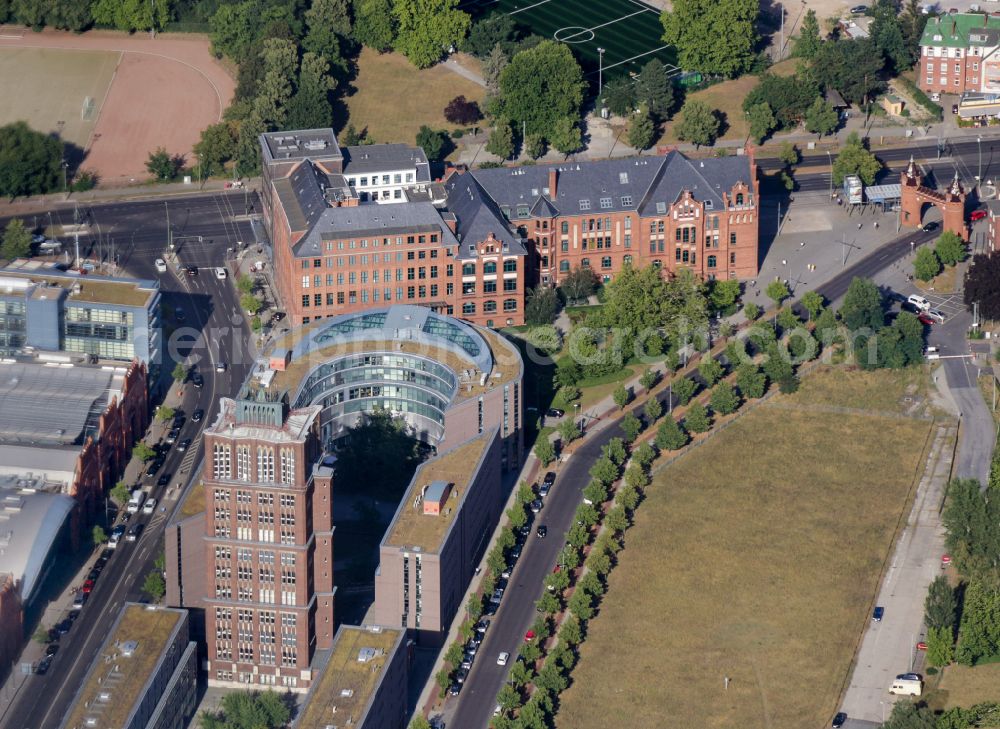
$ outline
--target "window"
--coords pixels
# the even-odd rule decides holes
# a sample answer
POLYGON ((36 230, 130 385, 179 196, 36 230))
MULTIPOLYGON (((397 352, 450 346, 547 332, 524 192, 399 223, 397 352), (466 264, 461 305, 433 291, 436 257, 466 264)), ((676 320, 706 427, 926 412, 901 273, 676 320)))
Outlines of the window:
POLYGON ((483 266, 483 270, 484 274, 495 274, 497 269, 496 262, 486 262, 483 266))
POLYGON ((237 449, 237 479, 243 481, 250 481, 250 451, 248 446, 239 446, 237 449))
POLYGON ((566 260, 562 260, 559 265, 559 269, 561 273, 568 273, 570 270, 570 263, 566 260))
POLYGON ((304 294, 306 295, 302 295, 301 300, 302 307, 307 308, 309 307, 310 303, 310 298, 308 294, 304 294))
POLYGON ((503 266, 503 270, 505 273, 517 271, 517 263, 516 259, 510 259, 504 261, 503 266))
POLYGON ((465 302, 462 306, 462 311, 463 315, 474 315, 476 312, 476 306, 474 302, 465 302))
POLYGON ((736 245, 737 243, 737 237, 735 232, 731 232, 730 235, 730 245, 736 245))
POLYGON ((623 264, 629 266, 631 266, 633 262, 633 258, 632 255, 626 254, 623 258, 623 264))
POLYGON ((716 256, 710 254, 707 258, 707 267, 711 269, 716 268, 716 256))
POLYGON ((505 279, 503 283, 503 290, 506 292, 516 291, 518 287, 518 283, 517 279, 505 279))
POLYGON ((462 266, 462 276, 468 276, 475 275, 476 271, 475 263, 464 263, 462 266))
POLYGON ((562 221, 560 226, 562 235, 563 234, 568 234, 569 230, 569 226, 567 221, 562 221))
POLYGON ((516 311, 517 307, 517 299, 505 299, 503 303, 503 308, 504 312, 509 312, 516 311))
POLYGON ((525 205, 516 205, 516 213, 518 218, 528 218, 530 215, 530 210, 529 206, 525 205))
POLYGON ((487 280, 489 281, 484 281, 483 288, 484 293, 492 293, 496 292, 497 288, 496 280, 487 280))
POLYGON ((601 258, 601 265, 602 269, 607 269, 611 268, 612 260, 610 256, 606 256, 601 258))
POLYGON ((665 202, 656 202, 656 214, 665 214, 667 211, 667 206, 665 202))
POLYGON ((591 208, 591 204, 590 200, 579 200, 579 208, 581 211, 590 210, 591 208))
POLYGON ((272 448, 258 446, 257 451, 257 480, 261 482, 274 482, 275 465, 274 464, 274 452, 272 448))
POLYGON ((588 258, 582 258, 580 264, 581 268, 589 268, 590 266, 590 259, 588 258))
POLYGON ((568 247, 569 245, 568 240, 563 240, 561 241, 561 245, 560 247, 562 252, 568 252, 568 247))
POLYGON ((730 256, 730 265, 735 265, 736 263, 736 253, 731 251, 730 256))
MULTIPOLYGON (((470 295, 475 294, 476 290, 476 286, 475 282, 463 282, 462 287, 462 291, 463 295, 470 295)), ((494 286, 495 289, 495 282, 493 282, 494 286)))
POLYGON ((735 198, 735 202, 737 206, 742 206, 744 203, 744 197, 742 193, 737 193, 735 198))
POLYGON ((223 478, 227 479, 231 478, 231 460, 230 447, 226 444, 215 444, 213 451, 213 474, 215 478, 219 479, 223 478))
POLYGON ((603 197, 605 198, 600 198, 600 209, 611 209, 613 205, 612 202, 612 198, 608 197, 603 197))
POLYGON ((632 242, 632 235, 628 233, 624 235, 624 247, 630 250, 632 242))
POLYGON ((497 310, 497 305, 495 301, 486 301, 483 305, 483 313, 495 313, 497 310))
POLYGON ((281 470, 281 483, 290 485, 294 483, 295 467, 293 450, 289 448, 282 448, 280 452, 281 470))
MULTIPOLYGON (((632 196, 628 195, 623 195, 621 198, 621 205, 624 207, 630 207, 632 204, 632 196)), ((629 219, 626 219, 626 227, 629 227, 629 219)))
POLYGON ((620 184, 628 184, 628 173, 626 172, 620 172, 619 175, 619 180, 620 184))

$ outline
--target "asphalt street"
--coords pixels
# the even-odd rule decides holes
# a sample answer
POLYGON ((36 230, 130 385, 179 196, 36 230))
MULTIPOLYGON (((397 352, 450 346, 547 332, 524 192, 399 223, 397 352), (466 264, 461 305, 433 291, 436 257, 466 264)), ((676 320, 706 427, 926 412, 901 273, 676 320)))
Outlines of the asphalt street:
MULTIPOLYGON (((153 477, 142 476, 140 484, 167 509, 148 516, 135 514, 128 524, 145 523, 145 529, 136 543, 121 541, 70 632, 61 638, 61 646, 47 674, 27 677, 1 725, 13 729, 46 729, 58 727, 124 602, 147 599, 140 586, 162 548, 162 532, 202 459, 201 431, 217 414, 219 397, 236 394, 254 361, 248 346, 250 333, 238 311, 238 298, 231 275, 218 280, 213 269, 232 260, 226 248, 234 248, 237 241, 253 241, 249 224, 232 218, 243 214, 243 193, 172 201, 170 224, 178 244, 178 263, 199 268, 198 275, 189 277, 172 266, 163 274, 157 273, 152 263, 166 248, 166 217, 162 202, 120 204, 88 208, 95 226, 100 223, 103 235, 117 238, 116 253, 127 274, 145 278, 158 278, 164 293, 165 323, 171 333, 168 346, 201 374, 205 385, 198 389, 188 381, 176 409, 187 416, 178 440, 193 439, 185 453, 170 447, 160 471, 153 477), (200 423, 191 422, 191 414, 200 407, 206 414, 200 423), (156 485, 161 475, 169 475, 167 486, 156 485), (227 363, 226 372, 215 372, 217 362, 227 363)), ((168 379, 174 363, 168 361, 161 367, 168 379)))

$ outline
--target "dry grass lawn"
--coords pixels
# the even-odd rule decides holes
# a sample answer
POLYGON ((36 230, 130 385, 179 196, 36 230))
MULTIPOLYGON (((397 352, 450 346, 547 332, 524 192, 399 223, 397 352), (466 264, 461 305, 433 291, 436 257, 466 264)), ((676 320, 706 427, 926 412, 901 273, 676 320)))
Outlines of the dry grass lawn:
POLYGON ((413 144, 420 126, 426 124, 433 128, 450 130, 456 127, 444 118, 443 111, 449 101, 460 94, 481 104, 485 96, 485 89, 440 65, 418 71, 403 55, 394 53, 380 54, 365 47, 358 61, 358 77, 352 82, 357 91, 346 99, 350 122, 359 131, 368 128, 369 137, 378 142, 402 143, 413 144))
POLYGON ((955 664, 944 669, 937 687, 927 699, 933 709, 945 709, 958 706, 967 708, 979 703, 1000 701, 1000 663, 992 663, 971 668, 955 664))
POLYGON ((957 280, 957 266, 945 267, 941 273, 930 281, 926 282, 915 280, 914 283, 918 288, 924 291, 930 291, 942 294, 955 292, 959 288, 957 280))
POLYGON ((904 414, 910 412, 916 401, 925 401, 928 389, 927 375, 924 370, 917 368, 901 371, 888 378, 885 372, 856 370, 844 367, 823 367, 822 370, 802 379, 799 393, 794 397, 779 396, 780 402, 808 404, 814 406, 832 406, 863 409, 872 411, 904 414), (904 399, 911 398, 909 402, 904 399))
MULTIPOLYGON (((748 133, 748 126, 742 108, 743 99, 758 83, 758 76, 747 75, 733 80, 728 80, 690 94, 687 98, 691 100, 698 100, 725 114, 727 129, 719 139, 744 141, 748 133)), ((680 116, 678 113, 672 121, 666 124, 664 133, 658 144, 671 144, 679 142, 674 131, 680 116)))
MULTIPOLYGON (((571 688, 563 695, 557 725, 561 729, 596 729, 605 727, 798 729, 825 726, 834 712, 877 588, 880 571, 921 462, 930 421, 780 408, 765 404, 657 475, 631 529, 600 614, 592 621, 571 688), (732 678, 727 692, 724 677, 732 678)), ((784 399, 784 404, 823 404, 840 373, 810 375, 801 393, 784 399)), ((850 400, 865 392, 878 403, 886 389, 902 393, 893 373, 882 373, 846 386, 850 400)))

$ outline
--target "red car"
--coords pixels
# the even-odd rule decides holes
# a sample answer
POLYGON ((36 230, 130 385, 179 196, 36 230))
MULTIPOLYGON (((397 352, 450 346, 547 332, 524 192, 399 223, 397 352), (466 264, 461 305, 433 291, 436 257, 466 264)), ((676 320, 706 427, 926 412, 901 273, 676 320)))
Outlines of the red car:
POLYGON ((987 211, 983 210, 974 210, 970 215, 970 221, 975 222, 985 219, 987 216, 987 211))
POLYGON ((535 634, 534 631, 530 630, 526 632, 525 637, 525 642, 529 642, 535 638, 535 634))
POLYGON ((920 313, 917 318, 923 325, 931 326, 935 323, 933 319, 923 313, 920 313))
POLYGON ((88 594, 92 591, 94 584, 93 580, 88 579, 83 585, 81 589, 82 593, 88 594))

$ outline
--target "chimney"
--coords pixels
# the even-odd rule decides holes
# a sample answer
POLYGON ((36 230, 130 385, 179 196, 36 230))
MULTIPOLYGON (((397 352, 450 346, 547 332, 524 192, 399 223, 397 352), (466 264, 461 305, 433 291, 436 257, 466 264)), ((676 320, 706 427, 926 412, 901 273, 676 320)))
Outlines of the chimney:
POLYGON ((548 182, 550 200, 555 201, 557 196, 557 184, 558 172, 557 168, 553 167, 549 169, 548 182))

